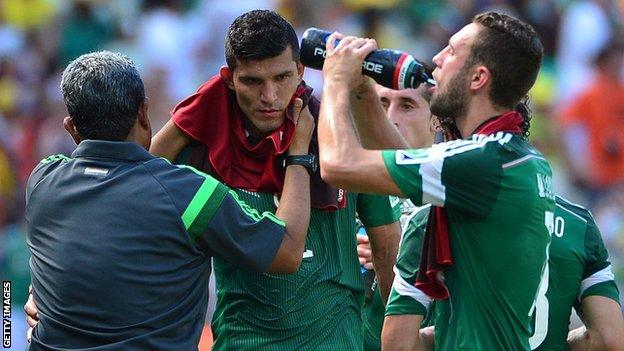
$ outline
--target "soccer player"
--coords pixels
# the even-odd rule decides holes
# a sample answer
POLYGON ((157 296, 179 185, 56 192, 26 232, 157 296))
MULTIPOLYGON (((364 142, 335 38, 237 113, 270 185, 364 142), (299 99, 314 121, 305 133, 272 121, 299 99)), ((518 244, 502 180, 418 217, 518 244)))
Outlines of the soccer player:
MULTIPOLYGON (((533 314, 534 322, 534 332, 529 341, 532 350, 585 350, 589 344, 596 350, 621 350, 624 345, 624 323, 619 303, 619 293, 613 278, 607 252, 595 222, 589 211, 562 198, 557 195, 553 235, 549 253, 549 283, 541 288, 533 314), (570 314, 573 307, 577 309, 586 325, 569 333, 570 314)), ((384 322, 384 341, 390 350, 411 350, 418 346, 421 321, 431 303, 415 286, 419 265, 419 256, 427 222, 428 210, 424 207, 414 215, 409 227, 403 236, 396 266, 396 276, 386 309, 386 318, 384 322)))
MULTIPOLYGON (((98 52, 80 56, 63 71, 61 86, 69 116, 64 119, 64 126, 78 145, 71 158, 60 155, 47 157, 35 168, 28 181, 26 196, 26 216, 28 244, 31 251, 30 268, 39 321, 34 329, 29 350, 191 350, 197 348, 207 305, 210 256, 220 257, 244 269, 289 273, 297 270, 301 262, 309 219, 309 198, 307 192, 310 177, 302 166, 288 167, 282 204, 276 213, 259 213, 238 199, 237 195, 212 177, 189 167, 177 167, 146 152, 152 136, 143 82, 134 64, 125 56, 109 52, 98 52)), ((297 131, 288 151, 293 155, 306 154, 315 123, 304 116, 297 121, 297 131)))
MULTIPOLYGON (((429 102, 430 95, 425 84, 415 89, 393 90, 376 84, 375 89, 388 118, 394 124, 411 148, 417 148, 428 147, 432 145, 438 128, 436 118, 430 113, 429 102)), ((364 350, 381 350, 381 334, 385 307, 376 284, 367 287, 367 298, 364 308, 364 350)), ((370 247, 367 236, 358 235, 358 251, 361 263, 368 265, 368 269, 372 269, 370 247)), ((417 208, 408 199, 400 202, 403 234, 417 208)), ((419 259, 420 244, 418 245, 418 252, 412 252, 419 259)))
POLYGON ((548 285, 540 289, 535 308, 534 334, 530 339, 531 349, 540 351, 553 350, 563 350, 569 347, 574 350, 590 345, 596 349, 605 350, 624 350, 624 321, 619 303, 619 294, 600 232, 590 212, 584 208, 557 196, 555 213, 554 230, 549 255, 549 278, 548 285), (571 310, 574 305, 586 327, 572 332, 568 339, 571 310))
POLYGON ((379 101, 371 97, 369 85, 362 83, 361 65, 365 56, 377 47, 374 40, 342 36, 336 32, 328 39, 327 54, 323 70, 324 84, 319 130, 321 174, 330 183, 350 190, 409 197, 415 204, 432 203, 417 286, 429 295, 441 300, 436 305, 436 350, 455 350, 467 348, 474 350, 528 350, 531 327, 529 313, 535 304, 535 296, 547 273, 547 249, 554 224, 554 200, 550 164, 524 139, 530 123, 513 109, 534 83, 541 63, 543 48, 535 32, 529 25, 509 16, 489 12, 475 16, 472 22, 451 37, 448 46, 433 58, 436 68, 432 74, 439 84, 432 90, 431 111, 448 124, 452 123, 460 140, 435 145, 430 149, 376 151, 364 149, 357 138, 373 140, 376 144, 393 143, 402 149, 406 146, 396 130, 378 110, 379 101), (371 107, 352 108, 357 134, 350 119, 353 102, 371 107), (359 115, 356 111, 370 111, 367 115, 359 115))
POLYGON ((393 278, 392 270, 400 237, 399 210, 392 207, 388 198, 342 191, 325 183, 313 166, 318 147, 314 134, 309 156, 294 158, 287 157, 284 153, 291 139, 293 127, 290 111, 293 98, 300 97, 309 103, 302 113, 318 114, 319 104, 302 81, 303 67, 299 61, 299 45, 293 27, 275 12, 256 10, 243 14, 232 23, 226 38, 226 67, 199 89, 197 93, 180 103, 174 111, 172 119, 155 137, 151 152, 174 160, 182 150, 179 161, 186 162, 219 178, 254 208, 263 211, 275 211, 282 190, 283 162, 307 165, 311 173, 312 208, 308 238, 301 267, 296 273, 287 277, 239 269, 227 261, 215 259, 217 290, 217 304, 212 323, 215 350, 284 350, 307 349, 357 350, 362 348, 362 310, 364 288, 356 252, 356 210, 366 227, 372 243, 375 262, 383 294, 388 294, 393 278))

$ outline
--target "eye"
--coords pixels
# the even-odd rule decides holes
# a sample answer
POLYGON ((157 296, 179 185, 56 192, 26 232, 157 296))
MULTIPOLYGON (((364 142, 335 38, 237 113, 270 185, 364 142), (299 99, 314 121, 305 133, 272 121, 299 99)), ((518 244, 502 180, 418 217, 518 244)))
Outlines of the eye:
POLYGON ((389 105, 389 103, 385 101, 382 101, 381 103, 385 111, 388 111, 389 105))
POLYGON ((276 81, 280 82, 285 80, 290 77, 290 74, 286 73, 282 73, 284 74, 277 75, 275 79, 276 81))
POLYGON ((405 111, 410 111, 416 107, 412 104, 410 103, 405 103, 401 105, 401 109, 405 111))
POLYGON ((262 83, 261 79, 256 78, 252 77, 242 77, 239 79, 243 84, 250 85, 258 85, 262 83))

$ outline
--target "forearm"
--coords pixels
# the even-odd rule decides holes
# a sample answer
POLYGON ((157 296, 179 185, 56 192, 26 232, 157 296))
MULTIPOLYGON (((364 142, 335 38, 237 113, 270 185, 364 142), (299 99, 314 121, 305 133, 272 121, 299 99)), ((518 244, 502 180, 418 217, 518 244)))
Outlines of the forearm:
POLYGON ((379 227, 367 228, 372 252, 373 263, 379 286, 382 299, 385 304, 389 295, 394 277, 393 268, 396 262, 401 232, 400 224, 397 220, 397 222, 379 227))
POLYGON ((419 327, 423 317, 418 315, 393 315, 385 317, 383 326, 381 339, 382 343, 382 350, 387 351, 416 351, 423 350, 419 334, 419 327))
POLYGON ((295 262, 297 267, 300 265, 306 241, 310 216, 310 201, 309 174, 306 168, 300 165, 291 165, 286 168, 283 190, 280 200, 279 206, 275 214, 280 219, 286 223, 286 230, 281 249, 291 254, 291 259, 295 262))
POLYGON ((387 117, 384 109, 375 90, 373 81, 369 80, 364 84, 350 94, 350 99, 354 118, 353 118, 362 146, 367 149, 403 149, 408 148, 407 143, 396 128, 387 117))
POLYGON ((149 151, 152 155, 165 158, 172 162, 174 162, 182 150, 190 143, 191 139, 185 134, 170 120, 169 120, 161 130, 156 133, 152 139, 149 151))
POLYGON ((344 84, 340 82, 326 82, 324 86, 319 123, 319 130, 318 135, 320 151, 320 159, 322 163, 328 163, 332 165, 341 165, 350 151, 361 148, 356 134, 353 128, 350 116, 350 98, 348 87, 344 84))

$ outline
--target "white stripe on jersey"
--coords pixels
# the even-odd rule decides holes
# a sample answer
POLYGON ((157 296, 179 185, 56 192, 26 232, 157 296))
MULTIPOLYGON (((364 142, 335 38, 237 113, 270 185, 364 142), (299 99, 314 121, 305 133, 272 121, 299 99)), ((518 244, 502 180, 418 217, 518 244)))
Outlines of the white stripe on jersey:
POLYGON ((422 203, 430 203, 437 206, 444 206, 445 200, 445 186, 442 182, 442 169, 445 158, 473 150, 483 148, 490 142, 497 142, 502 145, 507 144, 513 137, 512 133, 498 132, 496 134, 488 135, 473 135, 471 140, 458 140, 432 145, 430 149, 407 150, 396 150, 395 163, 398 165, 409 165, 420 164, 419 171, 422 181, 422 203))
POLYGON ((428 312, 429 306, 433 299, 428 296, 423 292, 414 286, 410 284, 401 277, 395 265, 394 269, 395 276, 393 282, 392 287, 399 295, 413 298, 415 300, 419 303, 423 305, 428 312))
POLYGON ((422 164, 419 169, 422 181, 422 204, 430 203, 436 206, 443 206, 445 201, 445 187, 442 183, 442 169, 444 158, 445 148, 432 147, 429 154, 430 162, 422 164))
POLYGON ((562 210, 563 210, 576 217, 585 223, 587 223, 587 220, 581 216, 573 212, 568 209, 557 203, 556 206, 562 210))
POLYGON ((581 284, 577 298, 580 299, 584 292, 589 288, 599 283, 614 280, 614 274, 612 273, 611 264, 605 268, 601 270, 582 280, 581 284))
POLYGON ((530 159, 537 158, 535 159, 545 160, 544 158, 538 155, 534 155, 530 154, 520 158, 509 162, 502 165, 502 167, 503 169, 515 166, 516 165, 520 164, 530 159))

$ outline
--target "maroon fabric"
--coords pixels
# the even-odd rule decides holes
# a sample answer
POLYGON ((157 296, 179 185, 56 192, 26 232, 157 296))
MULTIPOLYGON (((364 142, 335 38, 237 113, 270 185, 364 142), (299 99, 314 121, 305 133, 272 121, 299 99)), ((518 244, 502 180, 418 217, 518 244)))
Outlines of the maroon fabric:
MULTIPOLYGON (((444 283, 442 273, 453 265, 453 260, 450 242, 450 238, 446 216, 446 210, 442 207, 432 206, 430 210, 423 246, 417 278, 415 286, 429 296, 435 299, 443 300, 449 298, 449 292, 444 283)), ((523 120, 522 116, 517 111, 511 111, 486 121, 475 130, 474 134, 480 134, 489 135, 501 131, 513 133, 521 133, 523 120)))
MULTIPOLYGON (((200 87, 197 92, 179 103, 172 112, 172 121, 185 133, 208 148, 201 153, 207 164, 204 170, 209 171, 228 186, 245 190, 281 193, 283 185, 285 170, 282 164, 283 159, 286 155, 295 130, 295 125, 292 114, 292 102, 297 98, 304 100, 304 104, 309 103, 310 112, 318 119, 318 102, 311 95, 311 89, 303 83, 298 87, 286 111, 285 122, 269 135, 254 144, 249 141, 243 126, 243 114, 236 102, 235 93, 230 90, 219 76, 214 76, 200 87)), ((346 207, 346 199, 344 193, 322 181, 319 171, 311 176, 311 197, 313 208, 333 209, 346 207)), ((319 156, 315 132, 309 151, 319 156)), ((191 155, 190 159, 197 158, 197 155, 191 155)))

